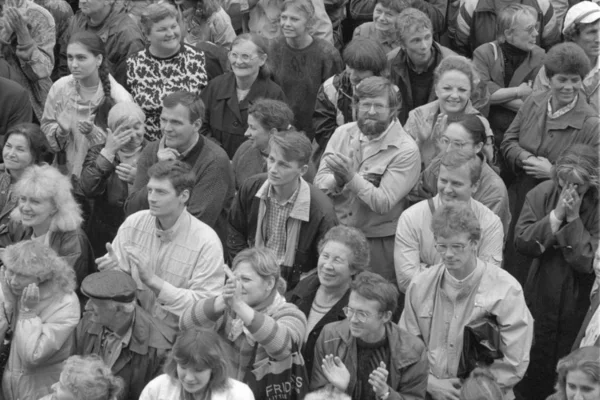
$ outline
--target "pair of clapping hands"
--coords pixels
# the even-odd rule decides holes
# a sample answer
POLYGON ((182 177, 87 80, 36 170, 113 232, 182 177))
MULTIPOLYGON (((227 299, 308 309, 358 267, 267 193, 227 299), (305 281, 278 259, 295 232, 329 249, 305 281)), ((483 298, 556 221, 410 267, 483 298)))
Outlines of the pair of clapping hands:
MULTIPOLYGON (((327 380, 340 391, 345 392, 349 384, 351 378, 348 369, 339 357, 331 354, 326 356, 322 361, 322 370, 327 380)), ((384 362, 380 362, 380 365, 369 375, 369 383, 372 387, 378 398, 386 396, 390 390, 387 381, 389 373, 384 362)))
POLYGON ((95 260, 99 271, 111 269, 120 269, 134 277, 137 275, 142 282, 148 286, 155 274, 150 265, 148 257, 132 246, 125 246, 124 248, 126 252, 126 262, 121 262, 118 258, 111 244, 106 243, 107 254, 95 260))

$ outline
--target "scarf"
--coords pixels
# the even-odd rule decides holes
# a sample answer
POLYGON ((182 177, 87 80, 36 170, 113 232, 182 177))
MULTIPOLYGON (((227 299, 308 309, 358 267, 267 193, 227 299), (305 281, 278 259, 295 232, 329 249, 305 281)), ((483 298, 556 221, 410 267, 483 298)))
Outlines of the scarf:
MULTIPOLYGON (((249 345, 253 347, 256 341, 244 324, 243 320, 237 316, 231 321, 231 325, 229 330, 228 339, 233 342, 243 333, 249 345)), ((285 298, 274 288, 275 293, 273 300, 269 305, 262 309, 256 309, 255 312, 260 312, 267 315, 271 317, 279 310, 281 306, 285 304, 286 302, 285 298)))

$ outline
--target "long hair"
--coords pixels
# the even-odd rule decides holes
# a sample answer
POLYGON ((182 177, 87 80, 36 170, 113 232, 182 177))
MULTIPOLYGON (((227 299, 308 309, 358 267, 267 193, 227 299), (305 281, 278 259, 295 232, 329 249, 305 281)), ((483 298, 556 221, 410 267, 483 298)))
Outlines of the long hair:
POLYGON ((575 350, 565 357, 559 360, 556 370, 558 375, 557 382, 555 387, 557 400, 567 400, 566 391, 567 378, 569 373, 575 371, 580 371, 584 373, 596 384, 600 384, 600 348, 591 346, 587 347, 583 347, 575 350))
POLYGON ((599 171, 599 156, 597 151, 590 146, 583 144, 573 144, 562 152, 558 158, 552 171, 552 178, 557 186, 559 178, 564 179, 570 177, 590 184, 590 188, 594 190, 597 200, 600 186, 599 171))

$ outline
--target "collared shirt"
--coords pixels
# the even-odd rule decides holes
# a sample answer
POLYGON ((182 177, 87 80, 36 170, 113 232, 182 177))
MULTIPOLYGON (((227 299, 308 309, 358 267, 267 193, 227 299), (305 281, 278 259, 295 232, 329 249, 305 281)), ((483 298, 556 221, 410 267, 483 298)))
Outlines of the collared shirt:
POLYGON ((548 100, 547 113, 548 118, 553 119, 559 118, 570 111, 575 107, 578 100, 578 95, 576 95, 573 101, 567 105, 559 109, 554 112, 552 110, 552 106, 551 104, 553 96, 550 96, 548 100))
POLYGON ((268 249, 274 251, 278 264, 282 264, 285 257, 287 238, 286 230, 287 226, 287 221, 293 208, 299 192, 300 184, 292 195, 287 201, 280 203, 274 197, 273 187, 269 185, 267 200, 266 221, 267 221, 265 242, 268 249))
POLYGON ((120 336, 105 327, 103 329, 101 341, 101 356, 108 367, 112 368, 121 354, 122 349, 128 347, 131 340, 134 322, 133 319, 131 325, 123 336, 120 336))

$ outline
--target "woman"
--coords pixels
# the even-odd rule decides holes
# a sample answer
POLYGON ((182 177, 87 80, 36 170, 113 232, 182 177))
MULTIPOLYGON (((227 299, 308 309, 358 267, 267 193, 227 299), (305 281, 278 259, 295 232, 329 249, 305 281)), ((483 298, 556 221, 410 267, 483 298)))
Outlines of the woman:
POLYGON ((96 258, 106 254, 105 244, 113 240, 119 227, 125 218, 123 207, 136 176, 138 159, 146 143, 144 136, 145 131, 144 127, 145 115, 139 106, 135 103, 123 102, 115 105, 108 114, 108 134, 106 143, 94 146, 88 151, 83 166, 80 182, 80 186, 83 193, 87 198, 94 199, 92 213, 86 224, 86 231, 96 258))
POLYGON ((52 15, 46 9, 30 0, 7 0, 2 2, 4 11, 0 21, 0 60, 6 60, 8 77, 18 82, 28 91, 33 109, 36 123, 41 119, 47 95, 52 85, 51 76, 54 65, 54 47, 56 40, 55 24, 52 15))
POLYGON ((225 48, 229 48, 236 35, 232 25, 230 17, 221 6, 219 0, 183 0, 182 5, 185 9, 183 12, 183 20, 186 32, 185 38, 185 42, 191 45, 201 42, 208 41, 225 48))
POLYGON ((41 123, 41 128, 56 154, 55 163, 62 171, 79 178, 84 158, 89 148, 106 140, 107 115, 111 107, 116 103, 124 101, 132 101, 132 98, 126 90, 116 82, 109 72, 103 40, 97 35, 86 30, 72 36, 67 47, 68 65, 71 75, 61 78, 53 84, 48 95, 41 123))
POLYGON ((400 0, 376 0, 373 11, 372 22, 366 22, 356 28, 353 34, 353 38, 360 37, 369 38, 382 46, 386 54, 401 46, 402 42, 397 34, 395 26, 395 21, 398 15, 405 9, 409 7, 408 1, 400 0))
POLYGON ((242 251, 234 258, 231 271, 224 266, 228 278, 221 295, 212 298, 201 300, 184 312, 180 320, 180 329, 186 329, 207 324, 216 323, 215 329, 228 344, 228 356, 233 368, 231 377, 243 381, 247 371, 253 370, 252 365, 263 363, 270 358, 280 362, 291 357, 292 347, 300 348, 306 334, 306 317, 295 305, 288 303, 280 293, 284 293, 286 284, 280 275, 280 269, 271 251, 261 248, 251 248, 242 251))
POLYGON ((32 165, 38 165, 51 160, 52 156, 49 144, 38 125, 29 123, 22 123, 13 126, 6 132, 2 149, 2 155, 4 162, 0 167, 0 228, 8 223, 10 219, 10 214, 17 204, 18 200, 14 192, 14 186, 21 177, 26 169, 32 165))
POLYGON ((319 257, 317 265, 317 273, 301 280, 294 290, 286 294, 287 300, 298 307, 305 315, 307 319, 307 333, 302 351, 307 371, 312 371, 315 344, 324 326, 329 323, 346 319, 343 309, 347 305, 350 292, 350 285, 354 276, 367 268, 370 260, 370 249, 364 234, 358 229, 341 225, 332 228, 326 233, 319 245, 319 257))
POLYGON ((2 260, 4 266, 0 272, 1 295, 3 306, 0 310, 0 339, 5 339, 5 334, 9 329, 13 331, 9 357, 2 378, 2 390, 5 400, 32 399, 39 399, 48 394, 51 386, 58 381, 64 361, 74 350, 74 331, 80 319, 80 305, 75 292, 75 275, 71 267, 52 250, 39 241, 29 240, 8 247, 3 251, 2 260))
POLYGON ((280 25, 283 36, 276 39, 272 45, 270 54, 272 65, 274 69, 274 79, 282 88, 295 117, 294 126, 299 130, 304 131, 312 141, 314 135, 314 129, 312 121, 318 90, 325 80, 343 70, 343 64, 339 53, 331 43, 323 39, 311 36, 310 28, 315 18, 315 9, 309 0, 286 0, 283 4, 280 19, 280 25))
POLYGON ((53 249, 75 271, 77 280, 77 287, 95 266, 92 252, 87 237, 80 227, 82 219, 80 210, 72 194, 72 186, 70 180, 56 169, 48 165, 32 166, 27 169, 15 186, 15 193, 18 199, 18 204, 11 214, 11 220, 7 227, 0 232, 0 247, 30 239, 40 242, 53 249))
POLYGON ((583 79, 590 69, 589 60, 581 48, 574 43, 562 43, 549 50, 544 61, 545 70, 549 78, 552 88, 549 92, 535 93, 526 99, 506 133, 501 146, 501 152, 507 166, 517 175, 508 188, 512 219, 507 238, 504 259, 504 266, 523 286, 532 259, 517 255, 514 246, 514 227, 522 208, 526 194, 539 183, 550 178, 552 166, 561 152, 572 144, 581 143, 594 147, 598 146, 598 133, 600 122, 598 115, 587 103, 584 96, 579 94, 583 79))
POLYGON ((211 400, 254 400, 254 395, 246 384, 234 379, 229 378, 229 363, 228 355, 218 334, 211 330, 199 328, 201 329, 190 329, 179 332, 172 350, 164 366, 164 374, 157 377, 146 386, 140 396, 140 400, 192 400, 196 399, 211 400))
POLYGON ((504 400, 504 393, 498 384, 496 379, 490 370, 478 367, 473 370, 468 378, 465 380, 460 389, 460 393, 459 400, 504 400))
POLYGON ((593 261, 600 237, 598 201, 599 191, 598 150, 584 144, 574 144, 566 149, 558 158, 554 167, 552 179, 541 183, 528 193, 515 229, 515 243, 517 251, 533 258, 524 291, 528 306, 535 320, 534 344, 531 350, 531 367, 521 383, 521 393, 528 399, 543 399, 550 394, 549 389, 556 378, 553 367, 559 359, 569 353, 578 333, 590 304, 589 296, 595 280, 593 261))
POLYGON ((495 146, 499 147, 501 143, 505 132, 514 118, 519 108, 523 106, 523 102, 532 92, 532 83, 541 67, 545 53, 543 49, 535 44, 538 33, 536 29, 537 13, 533 7, 520 4, 510 4, 501 11, 498 17, 497 40, 480 46, 473 53, 473 62, 481 79, 487 86, 491 95, 490 100, 491 105, 488 117, 495 139, 495 146))
POLYGON ((110 369, 99 356, 95 355, 82 356, 74 355, 67 359, 60 375, 59 381, 52 386, 53 393, 46 396, 41 400, 118 400, 123 390, 123 382, 121 378, 115 377, 110 369))
POLYGON ((212 80, 202 92, 201 97, 206 108, 205 114, 200 132, 220 143, 231 159, 239 147, 246 139, 244 135, 247 128, 248 112, 250 105, 260 98, 266 98, 284 101, 284 95, 282 89, 270 79, 270 72, 267 62, 267 46, 263 38, 255 34, 242 34, 233 41, 228 57, 232 67, 232 71, 219 76, 212 80))
MULTIPOLYGON (((486 127, 487 136, 492 136, 488 121, 472 105, 470 99, 472 90, 476 88, 478 76, 471 61, 461 56, 448 56, 441 61, 434 72, 434 90, 438 99, 419 107, 409 112, 409 116, 404 128, 416 141, 420 149, 422 166, 427 166, 440 151, 438 144, 442 134, 448 124, 459 120, 468 114, 474 114, 481 118, 482 122, 486 127)), ((486 141, 483 149, 487 160, 493 163, 493 152, 492 144, 486 141)))
POLYGON ((160 128, 160 116, 162 108, 162 100, 166 95, 179 91, 186 91, 199 95, 206 85, 209 79, 206 72, 206 59, 203 52, 197 50, 190 46, 182 44, 182 35, 178 12, 173 5, 165 2, 149 5, 145 8, 141 16, 141 24, 149 46, 127 59, 127 86, 132 94, 135 101, 142 109, 146 116, 145 138, 150 141, 159 140, 162 136, 160 128))
POLYGON ((556 393, 548 398, 548 400, 595 400, 600 398, 600 347, 584 347, 574 351, 559 361, 556 369, 558 374, 558 379, 555 386, 556 393))
POLYGON ((236 190, 238 190, 246 179, 260 173, 266 172, 266 162, 269 152, 269 142, 272 135, 280 131, 286 130, 290 128, 294 118, 291 110, 283 101, 268 99, 259 99, 253 104, 249 106, 248 113, 248 128, 244 134, 248 140, 242 143, 233 156, 232 163, 235 179, 236 190))

